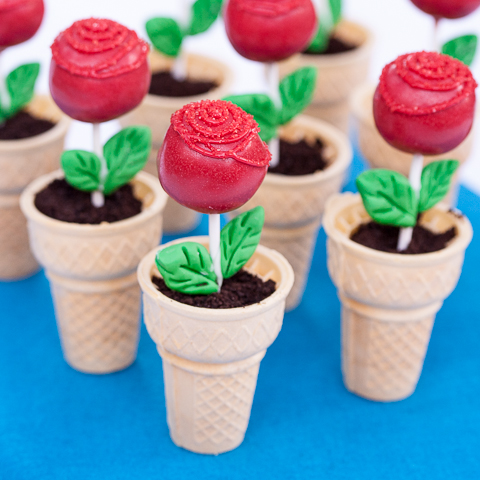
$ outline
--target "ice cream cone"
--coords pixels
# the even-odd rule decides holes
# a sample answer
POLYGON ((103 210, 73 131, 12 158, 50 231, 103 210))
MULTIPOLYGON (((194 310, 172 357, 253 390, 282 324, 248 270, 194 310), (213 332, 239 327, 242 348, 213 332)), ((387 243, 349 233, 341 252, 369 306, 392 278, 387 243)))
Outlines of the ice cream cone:
POLYGON ((335 36, 353 45, 359 45, 353 50, 337 54, 321 55, 298 54, 285 61, 280 63, 280 77, 284 76, 299 68, 310 66, 316 67, 318 71, 317 84, 311 106, 311 110, 304 113, 332 123, 345 132, 344 126, 348 126, 348 119, 349 109, 345 107, 352 91, 366 80, 369 66, 373 43, 373 37, 370 31, 360 25, 343 19, 335 29, 335 36))
MULTIPOLYGON (((165 234, 177 234, 191 231, 200 223, 201 217, 199 213, 181 205, 170 197, 168 197, 165 208, 163 212, 163 230, 165 234)), ((143 170, 153 175, 158 178, 158 173, 156 161, 158 151, 162 146, 153 146, 149 159, 143 170)))
POLYGON ((326 150, 330 165, 324 170, 308 175, 290 176, 268 173, 258 191, 237 213, 241 213, 260 205, 265 209, 265 231, 266 244, 273 246, 293 261, 295 271, 298 275, 295 286, 292 290, 291 297, 287 300, 288 308, 293 308, 300 302, 311 263, 312 252, 306 253, 317 234, 326 202, 329 197, 340 190, 352 158, 352 151, 347 137, 336 128, 322 121, 305 116, 299 116, 281 130, 281 137, 293 142, 303 139, 313 141, 319 137, 326 145, 326 150), (295 237, 302 243, 301 251, 287 254, 288 247, 297 248, 295 237), (308 233, 308 237, 301 241, 298 235, 304 228, 308 233), (317 226, 317 232, 313 232, 313 226, 317 226), (301 266, 300 261, 306 262, 301 266))
POLYGON ((0 194, 0 280, 14 280, 23 278, 32 274, 38 270, 39 266, 37 262, 30 251, 26 219, 20 210, 19 201, 20 194, 8 194, 4 195, 0 194))
POLYGON ((193 307, 171 300, 158 291, 152 281, 152 276, 160 276, 154 262, 158 249, 182 241, 196 241, 208 246, 206 237, 189 237, 165 245, 150 252, 139 265, 138 276, 143 295, 145 321, 149 334, 155 342, 163 359, 168 422, 172 439, 179 446, 198 453, 219 454, 236 448, 243 440, 248 423, 260 362, 266 350, 273 342, 281 329, 286 298, 293 284, 293 271, 284 257, 276 252, 260 245, 245 268, 266 280, 270 278, 276 282, 276 290, 271 296, 259 303, 242 308, 224 309, 210 309, 193 307))
POLYGON ((19 207, 19 197, 22 190, 35 178, 58 168, 65 137, 70 121, 56 107, 51 99, 45 96, 36 96, 26 110, 40 118, 47 119, 56 123, 54 127, 45 133, 25 139, 17 140, 0 141, 0 209, 0 280, 16 280, 32 275, 40 268, 30 252, 26 221, 19 207))
POLYGON ((422 368, 435 316, 445 299, 455 288, 462 269, 465 250, 472 238, 472 228, 468 219, 439 208, 428 210, 422 217, 422 224, 433 231, 442 232, 454 226, 458 235, 442 250, 428 254, 406 255, 386 253, 365 247, 350 240, 351 233, 361 224, 370 221, 359 195, 344 194, 332 197, 327 204, 324 220, 324 227, 327 233, 328 266, 330 275, 339 292, 342 303, 342 367, 345 385, 350 390, 360 396, 376 401, 395 401, 408 397, 415 390, 422 368))
POLYGON ((294 284, 286 301, 286 311, 292 310, 298 306, 301 301, 306 285, 320 225, 320 221, 315 221, 303 226, 294 228, 273 228, 263 227, 261 241, 264 246, 279 251, 286 258, 293 268, 295 279, 294 284))
POLYGON ((93 281, 71 279, 48 272, 48 276, 54 301, 55 313, 64 357, 68 364, 77 370, 87 373, 107 373, 121 370, 132 364, 136 356, 139 335, 140 291, 135 273, 114 279, 93 281))
MULTIPOLYGON (((369 84, 365 84, 358 88, 352 96, 352 110, 358 129, 358 141, 361 153, 372 168, 383 168, 397 171, 408 177, 413 156, 394 148, 385 141, 376 128, 372 109, 375 87, 369 84)), ((456 159, 462 164, 467 160, 471 151, 474 137, 473 130, 459 146, 447 153, 436 156, 425 156, 423 161, 427 164, 437 160, 456 159)), ((452 181, 452 186, 449 193, 442 203, 453 207, 456 203, 456 190, 458 186, 458 174, 452 181)))
POLYGON ((161 237, 161 213, 166 201, 166 196, 155 178, 143 172, 139 173, 132 182, 136 196, 143 201, 143 209, 141 213, 131 218, 110 224, 90 225, 77 224, 59 221, 39 213, 34 204, 35 195, 55 179, 63 177, 63 172, 57 171, 38 179, 28 186, 22 195, 20 202, 22 210, 27 218, 32 251, 50 279, 64 355, 73 368, 90 373, 107 373, 124 368, 134 361, 138 341, 139 309, 139 291, 133 275, 141 258, 158 243, 161 237))
MULTIPOLYGON (((194 80, 213 81, 217 83, 218 87, 204 94, 186 97, 167 97, 148 94, 139 107, 119 119, 122 126, 137 125, 146 125, 151 127, 153 144, 158 145, 162 144, 166 132, 170 125, 170 118, 173 113, 181 108, 186 104, 199 101, 203 99, 221 99, 229 93, 233 79, 233 73, 226 65, 214 59, 195 54, 188 54, 186 59, 187 67, 187 77, 194 80)), ((171 69, 174 59, 160 54, 154 51, 149 55, 152 73, 171 69)))

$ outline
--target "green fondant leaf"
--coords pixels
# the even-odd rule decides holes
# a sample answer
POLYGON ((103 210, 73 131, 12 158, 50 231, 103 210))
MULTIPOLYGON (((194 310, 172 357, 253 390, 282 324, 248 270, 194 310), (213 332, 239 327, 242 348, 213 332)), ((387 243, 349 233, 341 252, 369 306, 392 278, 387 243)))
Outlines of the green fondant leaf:
POLYGON ((184 242, 179 244, 173 245, 159 251, 156 256, 156 265, 166 284, 170 289, 187 294, 196 295, 207 295, 219 291, 216 281, 216 276, 213 270, 213 262, 207 249, 200 244, 193 242, 184 242))
POLYGON ((333 24, 336 25, 340 20, 342 16, 342 11, 343 7, 342 4, 342 0, 329 0, 330 7, 332 15, 333 24))
POLYGON ((225 101, 229 101, 237 105, 249 114, 253 115, 260 128, 260 136, 265 143, 277 136, 277 130, 279 123, 279 114, 273 101, 266 94, 247 94, 245 95, 237 95, 224 98, 225 101))
POLYGON ((209 29, 219 15, 222 4, 222 0, 197 0, 192 6, 192 19, 188 31, 188 35, 194 35, 202 33, 209 29))
POLYGON ((151 148, 151 132, 149 127, 143 126, 131 126, 122 130, 111 138, 105 145, 103 150, 108 169, 108 173, 104 187, 104 191, 107 195, 124 185, 136 175, 144 166, 148 160, 149 155, 151 148))
POLYGON ((259 206, 253 209, 241 214, 229 222, 221 231, 221 262, 222 274, 224 278, 229 278, 239 271, 249 260, 257 248, 260 238, 264 221, 264 211, 263 207, 259 206))
POLYGON ((282 109, 280 115, 280 124, 284 124, 288 122, 305 109, 311 102, 316 85, 317 70, 313 67, 305 67, 297 70, 283 78, 280 83, 280 94, 282 102, 282 109))
POLYGON ((146 30, 150 40, 155 48, 162 53, 168 56, 177 57, 180 51, 183 39, 183 35, 181 31, 180 27, 176 21, 170 18, 158 17, 147 21, 146 26, 146 30))
POLYGON ((97 155, 91 152, 80 150, 71 150, 62 152, 61 161, 61 165, 64 172, 66 181, 72 186, 80 190, 89 192, 99 189, 100 181, 101 161, 97 155))
POLYGON ((473 61, 476 51, 478 39, 476 35, 465 35, 451 40, 443 45, 442 49, 442 53, 448 55, 461 61, 469 67, 473 61))
POLYGON ((326 48, 328 44, 329 37, 331 29, 327 27, 321 22, 320 23, 317 32, 307 50, 309 52, 315 53, 319 53, 323 52, 326 48))
POLYGON ((418 209, 418 201, 416 195, 407 178, 397 172, 388 170, 378 169, 373 169, 365 172, 359 175, 356 180, 356 185, 361 195, 366 210, 373 220, 380 224, 391 225, 402 227, 412 227, 416 224, 418 209))
POLYGON ((6 78, 5 82, 7 91, 10 98, 7 106, 5 109, 5 99, 2 99, 2 103, 4 107, 3 114, 4 118, 9 118, 13 116, 33 99, 35 83, 39 73, 40 67, 40 63, 32 63, 23 65, 13 70, 6 78))
POLYGON ((452 177, 459 165, 458 160, 443 160, 432 162, 423 168, 421 180, 421 188, 419 198, 419 212, 425 211, 433 207, 445 197, 449 190, 452 177))

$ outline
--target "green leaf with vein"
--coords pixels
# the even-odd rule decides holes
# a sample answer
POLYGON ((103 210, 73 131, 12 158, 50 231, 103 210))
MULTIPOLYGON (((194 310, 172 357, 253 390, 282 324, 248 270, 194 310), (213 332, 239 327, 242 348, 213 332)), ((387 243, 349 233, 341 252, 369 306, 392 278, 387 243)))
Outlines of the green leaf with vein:
POLYGON ((188 35, 194 35, 202 33, 209 29, 211 25, 215 22, 220 12, 222 5, 222 0, 197 0, 192 6, 192 17, 188 31, 188 35))
POLYGON ((12 117, 21 109, 30 102, 34 95, 35 83, 39 73, 40 67, 40 63, 29 63, 16 68, 6 77, 5 83, 9 98, 9 104, 7 107, 5 99, 1 99, 2 105, 0 116, 4 119, 12 117))
POLYGON ((311 102, 316 85, 317 69, 313 67, 305 67, 297 70, 282 79, 279 87, 282 104, 282 108, 280 114, 280 124, 283 125, 291 120, 305 109, 311 102))
POLYGON ((264 94, 248 94, 244 95, 228 96, 222 100, 233 102, 249 114, 253 115, 260 128, 260 136, 265 143, 277 136, 277 130, 279 123, 279 113, 270 97, 264 94))
POLYGON ((378 169, 373 169, 362 173, 357 177, 356 182, 357 187, 361 195, 366 211, 377 223, 402 227, 411 227, 415 226, 417 220, 418 206, 418 199, 407 178, 397 172, 388 170, 378 169))
POLYGON ((425 211, 433 207, 445 197, 449 190, 452 178, 459 165, 458 160, 443 160, 433 162, 424 167, 421 178, 421 188, 419 198, 419 212, 425 211))
POLYGON ((62 152, 61 161, 61 165, 64 172, 66 181, 73 187, 83 191, 89 192, 99 189, 100 182, 101 160, 97 155, 91 152, 80 150, 71 150, 62 152))
POLYGON ((253 209, 243 213, 232 220, 222 229, 220 246, 221 250, 221 264, 222 274, 224 278, 229 278, 239 271, 248 261, 255 251, 259 243, 264 221, 264 211, 263 207, 259 206, 253 209))
POLYGON ((162 17, 157 17, 147 21, 146 26, 146 30, 149 38, 155 48, 162 53, 171 57, 176 57, 179 55, 183 39, 184 36, 178 23, 174 19, 162 17))
POLYGON ((131 126, 122 130, 111 138, 105 145, 103 151, 108 169, 108 174, 105 181, 104 190, 105 194, 108 195, 131 180, 145 165, 148 159, 151 149, 151 132, 149 127, 143 126, 131 126))
POLYGON ((156 265, 166 284, 170 289, 184 293, 194 295, 207 295, 213 293, 218 292, 219 288, 216 282, 216 276, 213 270, 213 263, 208 251, 203 245, 193 242, 185 242, 170 246, 159 251, 156 256, 156 265))
POLYGON ((442 53, 448 55, 461 61, 468 66, 470 66, 475 56, 478 40, 477 35, 465 35, 449 41, 442 46, 442 53))

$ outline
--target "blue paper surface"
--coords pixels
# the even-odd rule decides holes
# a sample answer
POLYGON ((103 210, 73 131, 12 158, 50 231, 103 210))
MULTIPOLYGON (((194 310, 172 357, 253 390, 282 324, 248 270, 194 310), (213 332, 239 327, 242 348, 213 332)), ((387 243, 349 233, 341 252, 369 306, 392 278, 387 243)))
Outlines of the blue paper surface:
MULTIPOLYGON (((152 341, 143 326, 137 361, 125 371, 105 376, 86 375, 73 370, 63 361, 48 283, 42 272, 27 280, 0 285, 0 480, 63 479, 67 480, 234 479, 472 479, 480 477, 480 300, 478 285, 480 246, 476 235, 467 251, 464 269, 457 289, 447 300, 437 316, 422 375, 414 396, 401 402, 385 404, 368 401, 349 393, 343 386, 340 369, 340 304, 326 269, 325 235, 321 230, 304 299, 299 308, 285 315, 283 329, 262 362, 249 425, 243 445, 233 451, 216 457, 198 455, 176 447, 170 440, 166 420, 161 360, 152 341)), ((476 232, 480 227, 480 198, 462 187, 459 197, 459 207, 470 219, 476 232)), ((194 234, 207 233, 204 220, 194 234)), ((351 178, 362 168, 357 158, 351 178)))

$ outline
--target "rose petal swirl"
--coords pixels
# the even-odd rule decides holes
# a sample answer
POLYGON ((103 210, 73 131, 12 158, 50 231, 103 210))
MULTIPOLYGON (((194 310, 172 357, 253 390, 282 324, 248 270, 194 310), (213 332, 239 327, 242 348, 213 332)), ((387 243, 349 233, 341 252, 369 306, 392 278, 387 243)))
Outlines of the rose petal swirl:
POLYGON ((243 0, 238 7, 252 14, 273 17, 285 15, 292 11, 300 5, 300 0, 243 0))
POLYGON ((266 147, 264 156, 254 158, 250 155, 243 155, 253 141, 257 141, 259 128, 253 117, 232 103, 219 100, 205 100, 186 105, 172 115, 171 123, 174 129, 182 138, 189 148, 205 156, 219 159, 234 158, 244 163, 256 166, 265 166, 271 161, 271 155, 266 147))
POLYGON ((72 73, 93 78, 106 78, 119 75, 138 68, 145 60, 148 50, 148 45, 140 39, 134 31, 112 20, 104 19, 89 18, 75 22, 73 25, 58 35, 51 47, 54 61, 58 64, 72 73), (127 56, 132 57, 133 61, 126 61, 127 56), (135 50, 134 54, 130 55, 135 50))
MULTIPOLYGON (((393 62, 384 67, 380 80, 379 89, 388 107, 393 111, 414 115, 434 113, 456 105, 469 95, 473 94, 477 85, 468 67, 461 62, 449 56, 433 52, 422 52, 401 55, 393 62), (414 105, 409 105, 397 98, 399 90, 389 86, 389 79, 395 73, 404 83, 413 89, 417 89, 426 93, 431 92, 431 102, 426 101, 424 106, 414 105), (444 93, 444 98, 440 95, 444 93)), ((427 101, 429 97, 424 97, 427 101)))

